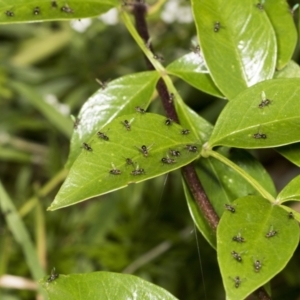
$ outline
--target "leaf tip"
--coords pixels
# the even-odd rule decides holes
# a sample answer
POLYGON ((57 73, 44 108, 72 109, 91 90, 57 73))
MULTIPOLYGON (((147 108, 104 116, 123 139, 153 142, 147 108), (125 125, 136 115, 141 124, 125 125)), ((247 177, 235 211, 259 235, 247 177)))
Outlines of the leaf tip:
POLYGON ((54 205, 50 205, 47 209, 47 211, 54 211, 56 209, 52 206, 54 205))

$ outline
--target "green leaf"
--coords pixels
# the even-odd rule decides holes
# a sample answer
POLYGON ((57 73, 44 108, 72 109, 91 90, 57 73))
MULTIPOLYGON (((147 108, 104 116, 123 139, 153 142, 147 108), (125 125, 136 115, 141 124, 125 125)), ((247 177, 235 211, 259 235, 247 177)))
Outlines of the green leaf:
POLYGON ((213 127, 210 123, 200 116, 193 110, 189 107, 182 101, 178 99, 175 103, 177 113, 180 120, 180 124, 184 127, 189 129, 194 135, 198 137, 198 142, 202 145, 207 142, 212 132, 213 128, 213 127))
POLYGON ((42 95, 37 92, 31 87, 27 85, 20 82, 11 82, 10 84, 13 89, 19 94, 23 97, 42 114, 47 118, 50 122, 55 127, 68 138, 71 136, 72 128, 72 123, 70 119, 58 111, 54 106, 47 103, 42 96, 42 95))
POLYGON ((265 1, 263 6, 271 22, 276 34, 278 50, 278 54, 276 66, 278 70, 282 69, 290 60, 294 52, 296 46, 297 40, 297 32, 293 18, 293 16, 290 11, 288 4, 286 0, 275 0, 271 1, 265 1))
POLYGON ((90 300, 134 299, 176 300, 177 299, 165 290, 153 284, 132 275, 112 273, 110 272, 95 272, 93 273, 83 274, 61 275, 49 283, 46 278, 41 281, 42 286, 47 292, 50 300, 81 300, 84 298, 90 300))
POLYGON ((291 60, 292 61, 289 61, 285 67, 279 71, 276 71, 274 75, 274 79, 281 78, 300 78, 300 66, 295 62, 291 60))
POLYGON ((256 7, 252 0, 229 0, 225 2, 221 0, 192 0, 192 8, 195 20, 200 47, 202 51, 209 71, 216 85, 225 96, 230 100, 246 88, 264 80, 272 78, 275 70, 277 49, 275 36, 273 28, 266 14, 256 7))
POLYGON ((300 143, 296 143, 294 144, 288 145, 283 147, 277 148, 275 150, 287 159, 299 167, 300 167, 300 143))
POLYGON ((299 107, 300 85, 300 79, 276 79, 263 82, 249 88, 230 101, 220 115, 210 139, 208 147, 213 147, 219 145, 234 147, 249 148, 261 148, 276 147, 300 141, 300 115, 298 109, 294 108, 299 107))
POLYGON ((87 0, 83 1, 73 0, 64 1, 58 0, 33 0, 29 2, 25 0, 15 0, 10 3, 4 0, 0 0, 0 24, 27 22, 30 21, 46 21, 55 20, 78 19, 97 16, 107 11, 111 8, 118 6, 119 2, 116 0, 87 0))
POLYGON ((85 102, 77 118, 78 122, 76 122, 71 142, 71 148, 67 164, 69 169, 77 157, 81 152, 80 148, 83 142, 87 141, 102 127, 118 116, 129 114, 134 112, 136 106, 140 106, 144 109, 146 109, 151 101, 151 97, 155 90, 156 84, 159 77, 158 73, 154 71, 149 72, 143 72, 119 78, 108 83, 106 88, 101 88, 85 102))
MULTIPOLYGON (((237 198, 249 195, 259 195, 259 193, 244 179, 234 170, 225 165, 221 162, 211 157, 207 158, 202 158, 195 163, 196 170, 205 191, 218 216, 221 217, 224 211, 224 205, 229 204, 237 198)), ((265 189, 273 195, 276 195, 276 189, 271 178, 261 164, 254 157, 244 150, 236 149, 221 148, 217 150, 219 152, 241 168, 263 185, 265 189)), ((214 248, 216 246, 215 236, 199 209, 192 198, 190 194, 186 195, 190 212, 200 231, 214 248)))
POLYGON ((39 35, 30 39, 26 39, 18 48, 18 51, 14 53, 9 62, 16 67, 22 67, 31 65, 36 64, 55 54, 60 50, 70 43, 70 42, 74 36, 71 27, 65 27, 58 31, 46 31, 41 35, 39 35), (38 49, 38 51, 35 50, 38 49))
POLYGON ((217 230, 217 237, 218 259, 227 297, 227 299, 244 299, 255 290, 266 283, 282 270, 286 265, 292 256, 299 242, 299 227, 296 220, 290 218, 287 212, 279 206, 273 205, 262 197, 254 196, 248 196, 237 200, 233 204, 235 212, 226 211, 223 215, 217 230), (241 262, 234 258, 232 251, 237 252, 236 257, 241 258, 241 262), (237 277, 240 279, 238 283, 237 277))
MULTIPOLYGON (((233 169, 212 157, 207 157, 209 158, 199 160, 199 176, 210 199, 217 205, 216 210, 219 216, 221 216, 224 210, 224 203, 230 203, 240 197, 250 195, 259 195, 258 191, 255 190, 254 187, 243 178, 233 169)), ((271 178, 259 161, 246 151, 241 149, 230 149, 222 147, 218 149, 218 152, 230 160, 245 171, 250 176, 257 180, 268 192, 274 196, 276 195, 276 190, 273 182, 271 178)))
MULTIPOLYGON (((281 147, 274 149, 291 162, 300 167, 300 143, 296 143, 294 144, 288 145, 281 147)), ((282 70, 275 72, 274 78, 300 78, 300 69, 299 65, 295 62, 293 61, 289 61, 288 63, 282 70)))
POLYGON ((6 147, 0 146, 0 160, 3 161, 9 161, 21 163, 32 163, 34 160, 34 156, 27 153, 24 153, 24 151, 17 150, 10 147, 6 147))
POLYGON ((167 119, 162 116, 148 113, 144 114, 134 113, 136 114, 126 115, 115 119, 103 128, 98 127, 102 134, 96 134, 87 142, 86 146, 81 149, 81 153, 73 165, 67 178, 50 207, 49 210, 53 210, 74 204, 96 196, 104 194, 124 187, 131 183, 138 183, 182 167, 194 160, 199 156, 197 149, 187 149, 187 145, 192 145, 198 148, 197 139, 191 131, 187 136, 180 132, 184 129, 176 123, 171 123, 168 127, 165 123, 167 119), (180 156, 171 156, 170 149, 175 150, 180 152, 180 156), (124 124, 125 119, 130 123, 131 129, 127 130, 124 124), (148 155, 142 153, 142 146, 147 149, 148 155), (125 160, 130 158, 130 164, 125 160), (145 172, 139 172, 141 168, 145 172), (165 163, 161 162, 164 157, 165 163))
MULTIPOLYGON (((229 203, 237 198, 250 194, 257 194, 256 190, 238 174, 233 170, 217 160, 213 158, 202 158, 194 163, 196 171, 213 206, 220 217, 224 210, 224 204, 229 203)), ((230 159, 258 181, 262 183, 271 194, 275 195, 276 191, 272 180, 260 163, 245 151, 234 149, 227 149, 223 148, 218 150, 224 155, 230 159)), ((183 102, 179 100, 175 102, 177 111, 181 124, 185 127, 190 129, 198 138, 201 145, 207 142, 213 129, 212 125, 193 111, 183 102)), ((216 241, 215 234, 211 229, 195 201, 183 179, 183 186, 189 210, 192 217, 198 229, 213 248, 216 248, 216 241)))
POLYGON ((279 194, 277 197, 276 201, 280 203, 282 203, 288 201, 295 200, 300 201, 300 175, 296 177, 291 181, 289 182, 279 194))
POLYGON ((284 205, 281 205, 279 206, 288 212, 289 219, 290 218, 292 219, 293 218, 299 222, 300 224, 300 213, 289 207, 284 205))
POLYGON ((187 54, 173 62, 166 68, 168 74, 174 75, 180 78, 199 90, 220 98, 224 98, 224 96, 218 89, 214 83, 211 77, 207 68, 204 60, 200 51, 199 53, 192 52, 187 54))
POLYGON ((34 244, 31 239, 29 233, 14 204, 5 190, 0 180, 0 208, 5 218, 9 228, 14 238, 19 244, 23 251, 28 266, 33 278, 36 280, 40 279, 45 274, 43 269, 39 262, 38 256, 35 248, 34 244))

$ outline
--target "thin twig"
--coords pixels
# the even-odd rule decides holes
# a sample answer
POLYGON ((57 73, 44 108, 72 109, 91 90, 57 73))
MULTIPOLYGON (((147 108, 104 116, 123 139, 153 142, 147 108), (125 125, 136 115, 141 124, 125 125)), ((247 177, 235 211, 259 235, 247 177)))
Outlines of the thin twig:
POLYGON ((194 197, 198 206, 203 213, 207 220, 211 228, 212 228, 215 232, 219 221, 219 218, 211 204, 204 190, 195 170, 195 169, 192 164, 190 164, 182 168, 182 172, 186 182, 188 184, 190 191, 194 197))

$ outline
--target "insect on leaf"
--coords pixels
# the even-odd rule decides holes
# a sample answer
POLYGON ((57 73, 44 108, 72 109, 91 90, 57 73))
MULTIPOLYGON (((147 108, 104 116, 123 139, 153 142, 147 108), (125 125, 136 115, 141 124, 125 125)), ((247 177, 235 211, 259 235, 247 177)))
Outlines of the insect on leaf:
POLYGON ((198 150, 199 144, 196 137, 191 133, 185 136, 181 133, 183 128, 174 122, 169 126, 165 125, 166 118, 162 116, 150 113, 140 114, 135 113, 117 118, 97 132, 105 133, 106 139, 95 133, 91 139, 83 144, 80 155, 74 163, 67 178, 50 207, 49 210, 53 210, 74 204, 127 186, 128 184, 141 182, 179 168, 189 163, 197 158, 200 154, 198 150), (130 124, 131 128, 129 131, 124 125, 124 120, 132 120, 130 124), (180 155, 174 156, 172 154, 174 150, 180 152, 180 155))

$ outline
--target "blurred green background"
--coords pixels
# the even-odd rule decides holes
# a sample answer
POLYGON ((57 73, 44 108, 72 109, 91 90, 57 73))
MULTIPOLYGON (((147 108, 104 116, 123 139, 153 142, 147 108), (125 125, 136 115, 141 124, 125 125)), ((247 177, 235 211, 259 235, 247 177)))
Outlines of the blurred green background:
MULTIPOLYGON (((66 174, 63 170, 67 159, 72 126, 71 114, 76 115, 83 104, 99 87, 95 79, 108 80, 146 69, 142 54, 124 27, 111 13, 107 18, 67 22, 56 22, 10 25, 0 26, 0 179, 22 217, 35 244, 42 264, 48 275, 53 267, 61 274, 107 271, 132 273, 163 287, 180 299, 225 299, 215 252, 201 236, 196 232, 188 211, 182 189, 179 171, 113 193, 53 212, 46 212, 66 174)), ((148 18, 150 33, 155 50, 164 56, 166 65, 187 52, 195 45, 195 30, 187 1, 169 1, 163 7, 148 18)), ((0 215, 0 276, 6 274, 31 278, 21 247, 15 240, 6 224, 4 215, 0 215)), ((300 251, 299 246, 294 257, 283 272, 272 281, 274 299, 300 299, 300 251)), ((177 88, 186 102, 213 124, 226 102, 204 94, 175 78, 177 88)), ((278 190, 299 173, 298 169, 272 150, 251 152, 260 159, 273 178, 278 190)), ((11 289, 0 286, 0 299, 35 299, 35 291, 11 289)), ((150 110, 163 114, 159 101, 154 101, 150 110)), ((299 53, 297 49, 294 60, 299 61, 299 53)))

